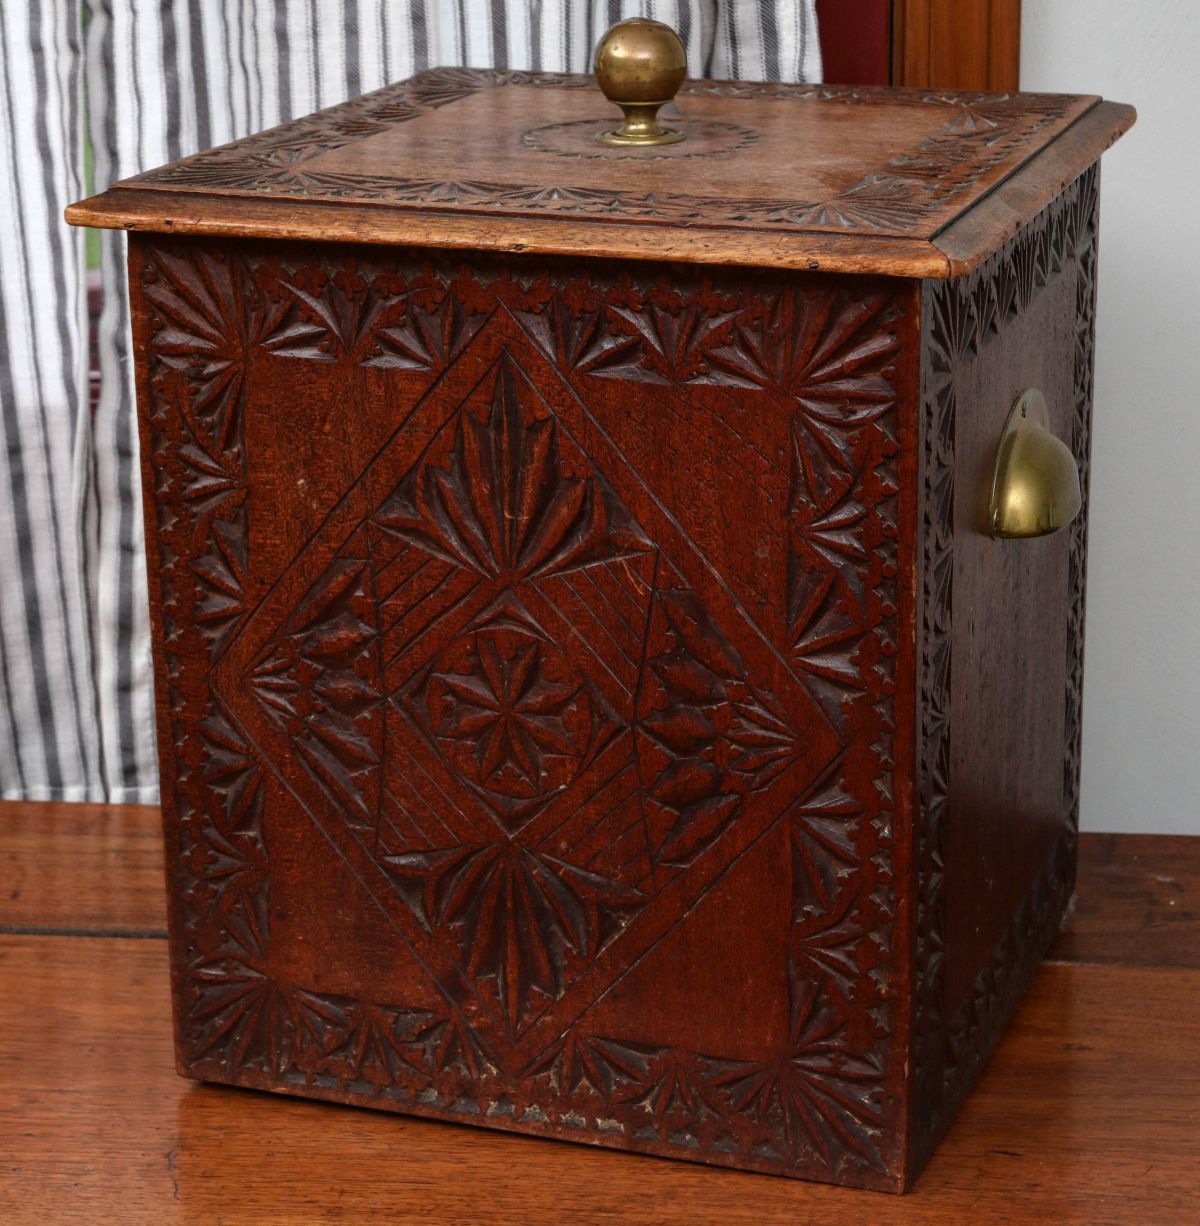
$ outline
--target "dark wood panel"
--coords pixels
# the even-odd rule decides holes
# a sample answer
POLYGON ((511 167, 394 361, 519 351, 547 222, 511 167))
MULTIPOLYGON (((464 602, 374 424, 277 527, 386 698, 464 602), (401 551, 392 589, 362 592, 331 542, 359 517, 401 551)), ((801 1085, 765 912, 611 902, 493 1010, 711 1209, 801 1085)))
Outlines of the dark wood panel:
POLYGON ((1042 1221, 1079 1224, 1187 1221, 1200 1189, 1200 1157, 1193 1141, 1195 1103, 1200 1092, 1200 973, 1063 965, 1045 967, 958 1122, 912 1193, 904 1198, 779 1180, 385 1115, 191 1084, 173 1072, 165 944, 161 942, 2 936, 0 954, 0 1219, 11 1226, 56 1221, 103 1223, 420 1221, 431 1223, 495 1222, 760 1223, 850 1220, 932 1226, 1042 1221))
POLYGON ((986 518, 996 446, 1015 396, 1026 387, 1041 387, 1054 408, 1054 429, 1074 454, 1086 492, 1090 432, 1097 182, 1093 168, 966 279, 926 283, 923 302, 923 578, 920 707, 922 726, 917 908, 915 1063, 917 1154, 927 1153, 967 1092, 1056 932, 1074 883, 1081 709, 1083 588, 1086 508, 1066 532, 1040 540, 1000 542, 991 538, 986 518))
POLYGON ((1019 89, 1020 31, 1021 0, 893 0, 892 84, 922 88, 1011 91, 1019 89))

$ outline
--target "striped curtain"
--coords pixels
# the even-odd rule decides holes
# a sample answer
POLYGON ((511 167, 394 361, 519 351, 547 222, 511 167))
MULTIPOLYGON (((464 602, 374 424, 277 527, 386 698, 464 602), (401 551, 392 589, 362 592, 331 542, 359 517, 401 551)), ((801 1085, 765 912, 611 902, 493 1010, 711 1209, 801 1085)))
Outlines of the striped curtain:
POLYGON ((813 0, 224 0, 0 0, 0 574, 0 797, 128 802, 157 800, 152 686, 123 234, 100 235, 103 308, 96 333, 101 380, 98 406, 89 410, 83 236, 61 222, 64 205, 86 194, 84 127, 91 140, 95 189, 186 154, 277 124, 439 64, 587 72, 595 41, 613 21, 638 14, 666 21, 682 34, 692 76, 800 81, 821 79, 813 0))

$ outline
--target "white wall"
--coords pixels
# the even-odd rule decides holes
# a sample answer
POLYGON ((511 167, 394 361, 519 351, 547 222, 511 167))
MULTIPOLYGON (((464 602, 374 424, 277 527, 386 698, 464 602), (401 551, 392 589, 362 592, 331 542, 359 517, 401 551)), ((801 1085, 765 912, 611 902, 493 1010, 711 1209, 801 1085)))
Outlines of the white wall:
POLYGON ((1200 2, 1188 0, 1024 0, 1022 48, 1022 89, 1098 94, 1137 106, 1139 122, 1103 160, 1098 337, 1089 557, 1081 825, 1088 830, 1200 833, 1200 2))

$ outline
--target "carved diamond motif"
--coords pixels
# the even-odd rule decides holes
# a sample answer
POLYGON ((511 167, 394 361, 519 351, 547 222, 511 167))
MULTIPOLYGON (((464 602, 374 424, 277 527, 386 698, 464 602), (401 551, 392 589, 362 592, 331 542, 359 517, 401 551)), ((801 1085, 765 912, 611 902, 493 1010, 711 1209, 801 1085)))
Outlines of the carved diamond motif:
POLYGON ((264 714, 265 757, 450 990, 473 996, 524 1058, 552 1039, 662 937, 662 921, 688 899, 696 900, 834 759, 839 741, 815 701, 782 662, 751 672, 747 659, 764 659, 759 632, 707 573, 702 559, 645 492, 548 359, 514 317, 498 312, 469 343, 470 363, 452 364, 297 560, 295 575, 321 576, 301 594, 287 575, 241 633, 221 670, 222 683, 247 690, 264 714))

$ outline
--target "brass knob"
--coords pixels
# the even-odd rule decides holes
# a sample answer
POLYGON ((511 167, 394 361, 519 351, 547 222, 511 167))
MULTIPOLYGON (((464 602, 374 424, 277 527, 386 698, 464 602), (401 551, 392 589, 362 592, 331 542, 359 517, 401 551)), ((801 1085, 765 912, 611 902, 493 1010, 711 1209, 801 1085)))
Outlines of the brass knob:
POLYGON ((594 70, 598 85, 607 99, 621 108, 625 117, 622 128, 598 134, 597 140, 610 145, 659 145, 683 141, 684 133, 660 126, 656 117, 660 107, 671 101, 686 77, 686 54, 680 38, 670 26, 650 19, 632 18, 613 25, 600 40, 595 53, 594 70))
POLYGON ((1000 443, 994 472, 990 514, 991 532, 995 538, 1018 539, 1050 535, 1071 523, 1079 513, 1082 503, 1078 466, 1070 448, 1051 432, 1047 407, 1042 392, 1029 388, 1018 397, 1010 413, 1000 443))

